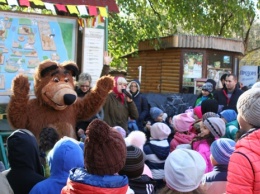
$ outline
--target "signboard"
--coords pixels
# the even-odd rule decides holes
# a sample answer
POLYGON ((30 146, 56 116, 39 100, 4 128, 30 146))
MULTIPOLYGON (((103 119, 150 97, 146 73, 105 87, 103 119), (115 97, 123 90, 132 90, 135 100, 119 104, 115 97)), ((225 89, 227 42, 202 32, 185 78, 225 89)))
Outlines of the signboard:
POLYGON ((243 84, 243 86, 251 86, 257 81, 258 77, 258 66, 240 66, 239 77, 239 82, 243 84))
POLYGON ((84 24, 85 26, 83 34, 83 41, 82 68, 82 72, 91 74, 92 80, 92 86, 94 86, 96 82, 99 78, 103 67, 103 63, 104 51, 107 50, 107 40, 108 36, 107 32, 108 26, 108 22, 107 18, 103 17, 100 15, 97 16, 92 18, 88 18, 84 20, 84 24))
POLYGON ((1 12, 0 13, 0 95, 11 95, 11 90, 10 90, 13 78, 19 73, 26 75, 31 83, 30 88, 30 94, 33 95, 33 81, 34 73, 40 62, 46 59, 50 59, 55 61, 62 62, 68 60, 76 61, 76 43, 77 38, 76 34, 77 30, 77 22, 76 18, 61 17, 53 16, 31 14, 10 12, 1 12))
POLYGON ((96 82, 99 78, 103 67, 103 63, 104 43, 104 29, 90 28, 85 28, 84 31, 84 40, 83 56, 84 60, 83 67, 83 72, 86 72, 90 74, 92 78, 92 85, 95 85, 96 82))

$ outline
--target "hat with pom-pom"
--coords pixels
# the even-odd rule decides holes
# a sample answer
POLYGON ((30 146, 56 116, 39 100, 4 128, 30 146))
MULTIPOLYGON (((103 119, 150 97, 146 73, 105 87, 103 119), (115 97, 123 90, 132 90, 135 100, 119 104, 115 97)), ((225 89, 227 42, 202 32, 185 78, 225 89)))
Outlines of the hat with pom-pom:
POLYGON ((98 119, 94 119, 89 125, 87 129, 89 131, 88 134, 89 140, 85 142, 84 158, 85 166, 87 170, 90 174, 103 175, 112 175, 119 172, 123 168, 125 164, 126 158, 126 145, 122 135, 115 130, 106 123, 98 119))

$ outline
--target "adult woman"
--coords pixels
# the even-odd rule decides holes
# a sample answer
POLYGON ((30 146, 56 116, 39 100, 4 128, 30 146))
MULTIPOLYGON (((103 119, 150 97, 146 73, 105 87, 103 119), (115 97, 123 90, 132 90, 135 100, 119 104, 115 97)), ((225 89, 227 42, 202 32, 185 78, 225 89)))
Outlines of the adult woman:
POLYGON ((127 82, 125 78, 120 76, 114 78, 115 81, 113 91, 109 94, 105 103, 103 107, 104 111, 104 121, 105 121, 111 126, 120 126, 126 130, 127 132, 128 130, 128 118, 130 118, 136 120, 138 117, 138 111, 135 104, 132 99, 126 96, 125 95, 122 91, 122 89, 126 89, 127 82))

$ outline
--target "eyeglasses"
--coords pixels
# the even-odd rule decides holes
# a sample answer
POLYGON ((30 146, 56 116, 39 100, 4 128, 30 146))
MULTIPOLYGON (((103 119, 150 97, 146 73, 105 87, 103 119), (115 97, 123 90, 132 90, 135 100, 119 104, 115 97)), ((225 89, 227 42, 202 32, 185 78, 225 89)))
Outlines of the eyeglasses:
POLYGON ((82 85, 79 87, 84 88, 89 88, 91 86, 87 85, 82 85))
POLYGON ((133 87, 137 88, 137 86, 131 86, 129 87, 133 87))

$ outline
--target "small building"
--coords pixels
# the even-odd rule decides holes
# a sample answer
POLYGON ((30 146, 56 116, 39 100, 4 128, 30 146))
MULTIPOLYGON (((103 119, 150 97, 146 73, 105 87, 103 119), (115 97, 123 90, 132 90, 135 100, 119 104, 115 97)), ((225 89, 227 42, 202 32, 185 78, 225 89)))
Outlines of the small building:
POLYGON ((128 61, 127 76, 127 80, 138 79, 141 81, 141 90, 146 93, 150 92, 157 93, 181 93, 185 92, 190 93, 197 93, 201 85, 208 78, 214 79, 217 83, 217 87, 221 87, 219 79, 225 73, 233 73, 238 75, 238 69, 239 59, 244 53, 244 46, 242 41, 217 37, 181 35, 171 35, 173 36, 163 37, 158 41, 157 39, 151 40, 146 40, 139 43, 139 48, 137 52, 126 56, 128 61), (158 45, 159 49, 155 50, 153 45, 158 45))

